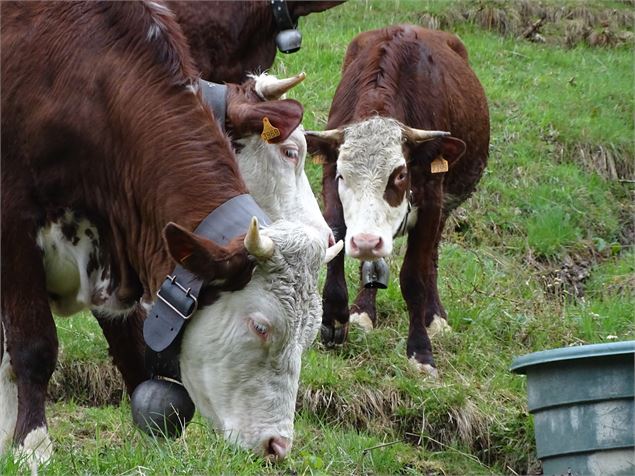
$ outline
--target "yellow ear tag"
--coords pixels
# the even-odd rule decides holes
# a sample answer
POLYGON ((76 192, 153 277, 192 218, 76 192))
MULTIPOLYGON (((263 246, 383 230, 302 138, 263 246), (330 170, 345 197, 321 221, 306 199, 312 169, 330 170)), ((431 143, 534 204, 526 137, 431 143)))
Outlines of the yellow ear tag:
POLYGON ((280 130, 272 125, 267 117, 263 117, 263 130, 261 134, 261 138, 268 143, 270 140, 280 136, 281 135, 280 130))
POLYGON ((438 173, 443 173, 448 171, 449 170, 448 161, 444 159, 442 155, 439 155, 431 164, 431 173, 435 174, 438 173))

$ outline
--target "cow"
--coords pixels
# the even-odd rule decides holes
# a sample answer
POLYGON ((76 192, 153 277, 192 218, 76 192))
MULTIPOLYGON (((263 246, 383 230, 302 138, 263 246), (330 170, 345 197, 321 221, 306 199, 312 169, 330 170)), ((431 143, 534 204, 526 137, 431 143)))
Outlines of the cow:
MULTIPOLYGON (((325 163, 323 167, 323 195, 326 219, 338 239, 344 239, 346 255, 361 260, 378 260, 392 254, 394 236, 407 232, 407 248, 400 273, 400 285, 410 318, 406 356, 423 372, 437 376, 437 372, 427 328, 447 328, 447 316, 439 297, 437 287, 438 247, 444 225, 451 211, 472 194, 486 166, 489 144, 489 112, 483 88, 469 65, 466 48, 455 35, 409 25, 399 25, 362 33, 349 44, 342 68, 342 77, 332 102, 326 132, 307 132, 309 150, 321 155, 325 163)), ((347 336, 349 319, 371 330, 376 323, 375 288, 362 288, 350 310, 343 268, 344 257, 340 256, 329 264, 323 295, 322 339, 328 343, 342 343, 347 336)))
POLYGON ((50 457, 52 449, 45 417, 45 392, 57 358, 58 344, 52 312, 64 316, 88 307, 121 322, 138 307, 154 312, 164 302, 183 318, 178 361, 183 384, 200 412, 232 442, 272 459, 285 457, 291 447, 301 354, 317 335, 322 309, 316 282, 319 267, 336 252, 312 226, 281 219, 261 229, 255 217, 236 224, 232 233, 221 243, 192 232, 230 203, 244 203, 243 214, 265 217, 247 193, 231 145, 203 101, 198 86, 198 76, 179 25, 168 8, 158 1, 133 2, 1 2, 2 115, 1 120, 1 257, 0 454, 13 444, 28 455, 34 468, 50 457), (200 289, 197 299, 176 280, 177 272, 187 274, 200 289), (188 305, 187 309, 157 292, 173 288, 188 305))
POLYGON ((301 39, 296 28, 299 18, 309 14, 323 11, 342 3, 342 1, 310 0, 306 1, 262 0, 247 0, 231 2, 222 1, 169 1, 168 5, 176 15, 188 40, 193 57, 204 79, 218 83, 227 82, 239 83, 245 80, 250 72, 261 72, 271 67, 274 61, 277 46, 282 52, 291 53, 299 48, 301 39))
MULTIPOLYGON (((285 219, 301 221, 316 230, 330 246, 335 244, 332 232, 323 217, 304 170, 307 148, 302 126, 303 107, 297 101, 282 99, 287 91, 305 79, 304 73, 288 78, 278 79, 274 76, 263 73, 259 75, 250 75, 248 80, 241 84, 229 83, 220 91, 225 97, 224 107, 218 108, 214 102, 215 96, 202 95, 211 107, 216 107, 215 114, 223 115, 223 122, 232 141, 241 175, 255 201, 272 220, 285 219), (264 116, 278 129, 280 135, 267 142, 261 137, 264 116)), ((146 316, 145 310, 139 307, 124 320, 114 320, 98 311, 92 310, 109 344, 109 352, 115 365, 121 372, 128 394, 132 395, 137 386, 150 377, 148 369, 144 362, 145 346, 142 335, 142 323, 146 316)), ((219 85, 200 81, 197 87, 201 89, 218 88, 219 85)))

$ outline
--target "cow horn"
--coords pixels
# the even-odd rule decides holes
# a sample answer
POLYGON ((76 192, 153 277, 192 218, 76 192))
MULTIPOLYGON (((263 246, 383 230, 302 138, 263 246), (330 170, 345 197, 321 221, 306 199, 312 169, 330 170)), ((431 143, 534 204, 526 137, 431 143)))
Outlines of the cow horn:
POLYGON ((450 132, 430 130, 414 129, 404 125, 403 127, 402 125, 404 137, 410 142, 417 143, 422 142, 440 137, 449 136, 450 132))
POLYGON ((339 254, 342 250, 344 246, 344 242, 340 239, 338 242, 328 248, 326 251, 324 260, 325 264, 327 264, 339 254))
POLYGON ((244 245, 248 253, 259 259, 268 259, 273 255, 274 249, 274 244, 270 237, 260 235, 258 221, 256 217, 252 217, 250 225, 244 240, 244 245))
POLYGON ((305 136, 309 136, 340 144, 342 143, 344 136, 344 132, 339 129, 330 129, 332 130, 318 131, 305 131, 305 136))
POLYGON ((294 87, 305 79, 306 75, 303 71, 297 75, 283 79, 276 79, 261 85, 260 92, 263 97, 268 100, 274 100, 278 99, 289 90, 294 87))

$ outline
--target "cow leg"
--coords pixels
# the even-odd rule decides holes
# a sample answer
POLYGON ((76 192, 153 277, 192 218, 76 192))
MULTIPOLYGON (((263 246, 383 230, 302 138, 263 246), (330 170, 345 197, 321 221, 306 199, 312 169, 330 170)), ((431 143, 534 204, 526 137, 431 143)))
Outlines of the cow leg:
POLYGON ((428 275, 428 280, 426 287, 430 294, 426 302, 426 309, 425 313, 427 331, 430 338, 452 330, 447 321, 447 314, 441 302, 438 291, 438 250, 447 215, 443 214, 440 221, 433 250, 433 257, 432 266, 428 275))
POLYGON ((142 331, 145 313, 142 307, 137 305, 130 315, 123 317, 114 317, 97 310, 92 311, 100 326, 109 346, 109 352, 115 365, 122 375, 128 394, 131 395, 135 388, 142 382, 151 378, 145 366, 145 346, 142 331))
MULTIPOLYGON (((359 291, 357 296, 350 310, 350 323, 358 326, 367 332, 372 330, 375 326, 376 322, 376 300, 377 288, 366 288, 362 286, 359 291)), ((360 277, 363 263, 360 263, 360 277)))
POLYGON ((321 334, 322 340, 326 345, 342 344, 346 340, 348 332, 349 311, 348 306, 348 294, 344 272, 344 253, 341 253, 328 264, 326 281, 323 291, 323 314, 321 334))
MULTIPOLYGON (((323 291, 323 315, 321 333, 322 340, 326 345, 341 344, 346 340, 348 332, 349 315, 348 302, 348 294, 344 269, 345 253, 341 252, 327 265, 327 275, 323 291)), ((339 199, 335 185, 335 164, 328 164, 324 166, 323 183, 323 197, 325 205, 325 220, 332 230, 336 241, 343 240, 346 234, 346 230, 341 203, 339 199)))
POLYGON ((408 238, 408 245, 400 275, 400 282, 403 296, 406 302, 410 317, 409 334, 407 344, 407 356, 424 372, 436 376, 437 372, 435 366, 430 339, 426 327, 434 320, 434 316, 442 313, 436 287, 436 269, 435 260, 439 241, 441 216, 439 210, 432 207, 421 207, 419 211, 418 219, 414 229, 410 231, 408 238))
POLYGON ((51 457, 52 445, 48 433, 45 415, 45 400, 48 383, 56 364, 58 344, 55 326, 48 302, 41 251, 37 247, 34 239, 25 233, 24 222, 21 220, 2 230, 2 269, 1 276, 2 316, 5 338, 0 374, 2 412, 0 433, 5 446, 12 435, 14 444, 18 447, 18 452, 24 455, 34 471, 51 457))

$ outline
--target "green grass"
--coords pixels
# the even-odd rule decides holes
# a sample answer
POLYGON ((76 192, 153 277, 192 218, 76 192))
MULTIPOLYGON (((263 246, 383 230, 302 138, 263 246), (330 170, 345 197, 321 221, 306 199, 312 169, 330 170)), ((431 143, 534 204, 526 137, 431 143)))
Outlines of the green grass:
MULTIPOLYGON (((158 443, 136 432, 132 426, 126 397, 119 405, 93 408, 66 401, 49 404, 48 417, 57 452, 42 474, 88 473, 93 474, 218 474, 523 474, 536 465, 532 418, 527 414, 524 378, 507 371, 514 357, 534 351, 576 344, 635 339, 635 257, 628 229, 633 226, 632 184, 611 180, 581 152, 601 148, 612 151, 617 165, 634 162, 633 56, 631 48, 593 48, 581 45, 568 49, 556 43, 535 44, 483 30, 469 22, 457 22, 454 28, 468 48, 471 63, 484 86, 489 101, 492 126, 490 162, 476 194, 462 206, 461 218, 450 219, 440 254, 439 290, 454 331, 432 340, 441 378, 435 382, 416 373, 404 359, 408 320, 397 280, 402 253, 392 258, 390 288, 378 293, 378 328, 368 335, 353 327, 347 345, 327 351, 317 341, 304 357, 296 423, 297 436, 289 459, 276 467, 228 446, 197 416, 182 440, 158 443), (584 267, 589 276, 582 280, 583 296, 563 292, 563 287, 548 287, 570 261, 584 267)), ((304 125, 308 130, 324 128, 347 44, 358 32, 399 22, 417 22, 426 11, 438 15, 450 12, 458 3, 412 0, 352 1, 330 11, 302 19, 303 49, 296 55, 278 55, 273 70, 281 75, 307 71, 308 79, 291 93, 305 105, 304 125)), ((106 345, 98 326, 89 316, 58 320, 62 363, 73 359, 107 367, 106 345)), ((358 263, 345 264, 351 298, 357 293, 358 263)), ((315 191, 320 189, 321 168, 309 162, 306 169, 315 191)), ((0 474, 16 474, 20 470, 11 460, 0 460, 0 474)), ((620 2, 609 2, 605 8, 625 8, 620 2)))

